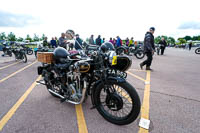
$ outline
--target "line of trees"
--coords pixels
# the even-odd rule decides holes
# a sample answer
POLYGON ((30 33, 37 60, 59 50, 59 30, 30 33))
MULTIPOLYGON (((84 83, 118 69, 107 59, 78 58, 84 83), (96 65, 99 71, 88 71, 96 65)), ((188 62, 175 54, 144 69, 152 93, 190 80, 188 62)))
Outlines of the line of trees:
POLYGON ((189 41, 200 41, 200 35, 198 36, 194 36, 190 37, 192 36, 187 36, 180 38, 177 39, 177 41, 172 37, 163 36, 159 36, 155 38, 155 43, 159 43, 162 37, 164 37, 168 44, 177 44, 178 45, 187 43, 189 41))
POLYGON ((0 33, 0 40, 16 41, 23 42, 21 41, 29 40, 30 42, 43 41, 45 37, 45 34, 44 34, 40 37, 36 34, 35 33, 33 37, 31 37, 28 33, 27 36, 24 38, 20 37, 16 37, 14 33, 12 32, 11 32, 7 35, 6 36, 5 32, 1 32, 3 33, 0 33))

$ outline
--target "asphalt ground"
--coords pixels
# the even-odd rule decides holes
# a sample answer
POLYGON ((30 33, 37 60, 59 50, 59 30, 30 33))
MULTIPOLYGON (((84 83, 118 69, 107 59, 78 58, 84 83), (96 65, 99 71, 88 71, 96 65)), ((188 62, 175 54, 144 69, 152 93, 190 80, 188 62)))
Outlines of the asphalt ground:
POLYGON ((136 121, 126 126, 119 126, 109 123, 98 113, 96 109, 91 110, 92 104, 89 96, 86 102, 79 106, 77 106, 67 103, 60 103, 60 100, 50 95, 44 86, 35 84, 35 82, 38 77, 36 69, 41 64, 35 61, 34 55, 28 56, 28 63, 19 62, 15 62, 14 57, 0 57, 0 132, 5 133, 83 133, 87 132, 92 133, 137 133, 139 132, 144 133, 148 132, 157 133, 198 133, 200 130, 200 89, 199 85, 200 81, 200 70, 200 55, 196 55, 193 49, 190 51, 172 48, 167 48, 163 56, 154 55, 153 59, 152 68, 155 71, 149 72, 144 70, 140 71, 139 64, 145 59, 139 60, 132 56, 132 65, 128 72, 127 80, 135 87, 140 97, 142 108, 140 115, 136 121), (138 126, 141 117, 150 120, 150 126, 149 131, 138 126))

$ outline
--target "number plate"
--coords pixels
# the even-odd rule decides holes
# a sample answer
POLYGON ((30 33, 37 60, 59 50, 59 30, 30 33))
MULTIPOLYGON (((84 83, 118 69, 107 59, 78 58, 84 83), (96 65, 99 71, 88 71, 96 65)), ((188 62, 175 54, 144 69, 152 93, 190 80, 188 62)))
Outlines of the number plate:
POLYGON ((116 65, 117 63, 117 56, 113 56, 112 63, 112 65, 116 65))

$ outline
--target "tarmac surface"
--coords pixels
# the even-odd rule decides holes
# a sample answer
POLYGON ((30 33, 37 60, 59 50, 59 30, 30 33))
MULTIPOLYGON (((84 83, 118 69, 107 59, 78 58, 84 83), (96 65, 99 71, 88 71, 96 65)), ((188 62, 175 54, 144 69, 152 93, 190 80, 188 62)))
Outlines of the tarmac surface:
POLYGON ((153 59, 152 68, 155 71, 149 72, 151 71, 140 70, 139 65, 146 57, 141 60, 132 57, 132 65, 128 72, 128 82, 132 84, 136 89, 140 97, 142 108, 140 115, 136 121, 128 125, 122 126, 115 125, 108 122, 100 115, 96 109, 91 110, 92 104, 89 96, 86 102, 79 106, 66 103, 60 103, 60 100, 51 96, 43 85, 35 84, 36 78, 38 81, 37 68, 42 63, 36 62, 34 55, 28 55, 28 62, 24 63, 19 61, 15 62, 14 57, 0 57, 0 133, 88 133, 146 133, 150 132, 155 133, 198 133, 200 130, 200 73, 200 55, 195 54, 193 48, 191 51, 173 48, 167 48, 164 55, 154 55, 153 59), (139 122, 142 117, 150 120, 150 124, 149 131, 139 126, 139 122), (83 113, 81 118, 77 112, 83 113))

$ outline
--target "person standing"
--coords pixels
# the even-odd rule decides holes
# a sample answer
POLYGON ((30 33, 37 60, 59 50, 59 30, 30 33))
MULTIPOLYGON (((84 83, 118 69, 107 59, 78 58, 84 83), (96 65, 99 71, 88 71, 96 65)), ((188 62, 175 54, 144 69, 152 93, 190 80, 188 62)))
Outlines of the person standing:
POLYGON ((65 37, 65 33, 62 33, 60 38, 59 39, 59 46, 65 48, 66 50, 66 43, 67 41, 65 37))
POLYGON ((89 44, 95 45, 94 38, 93 40, 94 35, 90 35, 92 36, 89 38, 89 44))
POLYGON ((45 37, 43 43, 43 47, 49 47, 49 44, 47 40, 49 38, 45 37))
POLYGON ((121 40, 119 36, 117 36, 116 47, 120 47, 122 45, 121 40))
POLYGON ((192 42, 190 42, 189 45, 189 51, 190 51, 192 46, 192 42))
POLYGON ((56 48, 57 46, 56 41, 53 36, 52 39, 50 42, 52 48, 56 48))
POLYGON ((167 44, 164 38, 165 37, 162 37, 160 42, 158 43, 162 46, 160 46, 161 51, 161 55, 165 54, 164 53, 165 47, 166 49, 167 44))
POLYGON ((134 41, 132 36, 129 42, 129 47, 134 45, 134 41))
POLYGON ((152 26, 146 34, 145 33, 144 44, 144 51, 147 57, 147 58, 144 62, 140 63, 140 68, 143 69, 143 66, 146 65, 146 70, 152 70, 150 67, 153 59, 153 55, 155 51, 154 41, 154 37, 153 35, 155 31, 155 28, 153 27, 152 26))
POLYGON ((60 45, 59 44, 59 39, 58 41, 57 37, 55 37, 56 42, 56 46, 60 45))
POLYGON ((81 38, 80 40, 79 34, 76 34, 76 38, 75 47, 76 50, 82 50, 82 46, 83 42, 81 38))
POLYGON ((102 42, 101 40, 101 36, 99 35, 97 39, 96 37, 96 45, 101 46, 101 42, 102 42))
POLYGON ((126 42, 126 46, 129 46, 129 38, 127 37, 125 41, 126 42))

